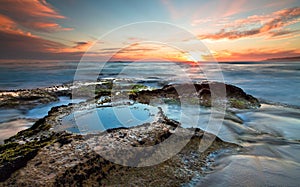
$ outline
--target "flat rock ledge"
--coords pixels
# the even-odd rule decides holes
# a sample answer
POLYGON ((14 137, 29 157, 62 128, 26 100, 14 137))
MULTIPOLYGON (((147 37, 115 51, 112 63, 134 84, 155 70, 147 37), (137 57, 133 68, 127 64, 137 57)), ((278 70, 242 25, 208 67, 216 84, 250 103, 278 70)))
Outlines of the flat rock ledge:
MULTIPOLYGON (((178 122, 169 119, 160 111, 153 122, 130 128, 122 128, 112 129, 96 134, 81 135, 73 134, 63 130, 61 119, 75 110, 81 110, 95 104, 101 96, 112 96, 111 90, 113 81, 106 82, 64 86, 30 90, 6 91, 0 91, 1 108, 15 108, 30 107, 58 100, 58 96, 70 96, 74 92, 87 98, 87 102, 65 106, 53 107, 46 117, 39 120, 31 127, 6 140, 4 145, 0 145, 0 186, 115 186, 179 186, 187 183, 196 177, 204 176, 209 168, 209 155, 224 150, 231 152, 239 151, 240 147, 234 144, 224 142, 213 135, 198 129, 183 129, 178 122), (205 140, 210 136, 214 140, 208 148, 203 150, 199 148, 201 142, 205 140), (172 137, 176 137, 173 142, 167 143, 172 137), (163 149, 155 148, 165 143, 163 149), (176 153, 172 154, 178 147, 182 147, 176 153), (87 92, 93 89, 96 93, 87 92), (140 149, 147 150, 140 153, 140 149), (162 161, 156 164, 156 160, 162 161), (165 156, 170 153, 169 157, 165 156)), ((217 103, 225 104, 227 108, 242 109, 254 109, 260 106, 259 100, 246 93, 241 89, 232 85, 214 82, 203 82, 195 84, 167 85, 160 89, 151 90, 140 85, 130 85, 125 88, 121 88, 120 94, 137 102, 149 104, 158 99, 165 99, 192 104, 198 104, 209 107, 217 103), (219 93, 211 90, 221 90, 219 93)), ((228 110, 224 116, 242 124, 242 121, 228 110)))
MULTIPOLYGON (((57 131, 61 125, 60 119, 71 112, 74 107, 82 108, 82 104, 78 104, 53 108, 45 118, 39 120, 29 129, 20 132, 16 135, 5 141, 6 143, 0 147, 0 185, 7 186, 103 186, 111 185, 156 186, 179 186, 188 182, 196 176, 204 176, 207 169, 209 160, 206 158, 212 153, 216 153, 221 150, 236 150, 238 146, 224 142, 216 137, 210 146, 204 150, 199 149, 200 143, 204 136, 204 132, 199 129, 183 129, 178 122, 167 119, 162 112, 158 113, 155 121, 131 128, 121 128, 108 130, 104 132, 96 134, 82 135, 71 134, 64 131, 57 131), (176 154, 154 165, 150 164, 160 157, 160 149, 155 149, 139 155, 135 152, 136 148, 145 148, 154 147, 168 141, 176 132, 180 132, 176 139, 175 144, 166 144, 164 152, 173 152, 183 139, 186 138, 185 134, 189 133, 189 140, 185 146, 176 154), (143 163, 148 163, 148 166, 143 166, 143 163), (121 157, 113 157, 121 154, 121 157), (145 156, 150 159, 145 159, 145 156)), ((214 136, 205 132, 206 137, 214 136)))

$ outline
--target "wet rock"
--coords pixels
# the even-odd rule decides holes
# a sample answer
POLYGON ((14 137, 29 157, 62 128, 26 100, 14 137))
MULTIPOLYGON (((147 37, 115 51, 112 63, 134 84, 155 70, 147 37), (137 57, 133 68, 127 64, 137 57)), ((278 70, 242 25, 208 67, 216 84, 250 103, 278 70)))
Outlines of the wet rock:
POLYGON ((201 82, 203 83, 191 84, 181 84, 167 85, 160 89, 152 90, 144 90, 137 93, 131 96, 131 98, 139 102, 148 104, 152 102, 157 98, 169 98, 174 99, 179 101, 183 101, 192 104, 198 104, 209 107, 213 105, 218 107, 219 106, 225 106, 225 103, 229 108, 246 109, 256 108, 260 107, 259 101, 254 97, 245 93, 242 89, 232 85, 216 82, 201 82), (212 98, 214 99, 212 102, 212 98))
POLYGON ((37 89, 33 90, 27 90, 7 91, 0 91, 0 107, 3 108, 20 108, 33 107, 39 104, 44 104, 55 101, 58 101, 58 97, 55 93, 50 93, 42 89, 37 89))
POLYGON ((0 90, 0 108, 10 108, 25 109, 32 108, 35 106, 42 104, 46 104, 51 102, 58 101, 60 96, 66 96, 71 98, 73 94, 78 98, 94 99, 102 96, 111 95, 112 84, 113 80, 106 80, 108 81, 90 82, 76 82, 72 84, 66 84, 44 88, 31 89, 15 90, 0 90))
POLYGON ((234 149, 235 145, 224 142, 217 138, 209 148, 204 152, 199 150, 199 145, 204 133, 199 129, 191 129, 192 135, 187 143, 180 152, 158 164, 145 167, 130 167, 133 165, 138 165, 152 160, 147 160, 145 156, 155 159, 159 158, 160 152, 158 148, 144 153, 144 156, 138 154, 134 148, 146 148, 157 145, 168 140, 176 132, 181 130, 183 134, 179 134, 177 141, 164 149, 167 153, 177 148, 184 136, 184 131, 178 122, 167 119, 164 115, 162 111, 158 112, 155 122, 147 123, 135 127, 111 129, 98 134, 80 135, 70 134, 63 131, 59 131, 61 125, 59 119, 63 116, 68 115, 76 106, 78 109, 86 107, 81 104, 78 105, 58 107, 53 108, 46 117, 40 120, 31 128, 21 132, 7 140, 3 147, 0 146, 1 156, 6 155, 6 158, 1 157, 0 162, 0 168, 2 176, 0 185, 9 186, 15 185, 32 186, 41 186, 74 185, 91 186, 114 185, 135 185, 139 186, 147 184, 149 186, 177 186, 189 181, 194 175, 198 175, 203 170, 201 169, 205 164, 205 158, 212 151, 227 148, 234 149), (116 164, 113 156, 121 154, 121 159, 116 164), (23 138, 25 143, 19 144, 23 138), (24 150, 28 150, 28 154, 24 154, 24 150), (126 165, 117 164, 121 162, 126 165))
MULTIPOLYGON (((88 102, 67 106, 53 107, 46 117, 39 120, 31 127, 6 140, 4 145, 0 145, 0 186, 75 186, 127 186, 131 185, 140 186, 179 186, 189 181, 195 176, 204 175, 203 169, 207 164, 207 156, 212 152, 224 149, 234 150, 237 146, 223 141, 216 137, 211 146, 204 150, 199 149, 200 143, 204 137, 204 131, 197 129, 183 129, 178 122, 168 119, 160 108, 153 122, 130 128, 118 128, 95 134, 79 135, 67 133, 62 127, 61 118, 69 114, 74 110, 82 110, 88 108, 96 102, 92 100, 88 102), (155 147, 169 140, 176 135, 175 141, 162 149, 168 154, 180 146, 187 133, 191 133, 188 140, 181 150, 177 153, 155 165, 144 166, 145 163, 150 163, 163 156, 160 150, 155 147), (141 153, 137 152, 138 148, 145 148, 149 151, 141 153), (117 157, 120 153, 122 157, 117 157)), ((211 94, 219 95, 223 93, 211 93, 210 86, 226 87, 226 100, 232 108, 254 108, 259 106, 257 99, 247 94, 241 89, 231 85, 225 85, 221 83, 205 83, 190 85, 167 85, 161 89, 132 92, 131 97, 139 102, 148 103, 153 99, 162 97, 188 101, 193 104, 199 103, 205 106, 211 106, 211 94), (197 98, 196 102, 190 98, 197 98)), ((47 99, 56 97, 60 94, 70 94, 70 87, 50 90, 37 92, 41 95, 45 94, 45 100, 38 96, 26 100, 27 104, 38 102, 48 102, 47 99)), ((228 113, 225 118, 242 124, 242 120, 232 113, 228 113)), ((107 83, 96 88, 103 89, 111 89, 111 83, 107 83)), ((206 137, 214 135, 205 132, 206 137)), ((99 97, 104 94, 99 90, 99 97)), ((11 96, 17 98, 18 94, 11 96)))

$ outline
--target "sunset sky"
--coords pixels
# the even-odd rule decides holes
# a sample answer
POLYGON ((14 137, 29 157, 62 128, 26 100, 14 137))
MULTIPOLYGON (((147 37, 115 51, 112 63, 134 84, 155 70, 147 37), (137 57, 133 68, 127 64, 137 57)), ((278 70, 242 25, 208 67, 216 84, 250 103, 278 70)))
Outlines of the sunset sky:
MULTIPOLYGON (((238 61, 261 60, 269 58, 300 56, 300 1, 296 0, 217 0, 213 1, 199 0, 192 1, 166 0, 92 0, 86 1, 75 0, 0 0, 0 38, 1 42, 0 57, 0 62, 8 61, 49 60, 63 61, 68 60, 78 61, 84 52, 106 33, 121 26, 137 22, 150 21, 158 21, 176 25, 189 31, 207 46, 214 57, 219 61, 238 61)), ((135 60, 142 57, 146 59, 151 57, 166 58, 173 60, 191 60, 184 54, 179 54, 173 48, 150 44, 141 44, 142 37, 135 37, 134 30, 130 33, 120 33, 129 41, 135 41, 135 45, 131 45, 117 55, 115 55, 117 60, 135 60)), ((108 55, 117 47, 112 41, 111 44, 106 43, 106 48, 101 51, 93 51, 94 56, 101 60, 103 56, 108 55)), ((163 30, 153 31, 148 32, 163 32, 163 30)), ((172 38, 177 36, 165 36, 172 38)))

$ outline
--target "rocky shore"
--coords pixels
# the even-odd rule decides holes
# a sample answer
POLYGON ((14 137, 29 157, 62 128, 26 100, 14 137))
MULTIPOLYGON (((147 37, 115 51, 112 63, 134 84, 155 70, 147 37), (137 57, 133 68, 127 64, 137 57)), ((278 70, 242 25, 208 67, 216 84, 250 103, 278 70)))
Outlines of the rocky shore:
MULTIPOLYGON (((129 185, 140 186, 144 185, 151 186, 179 186, 189 182, 196 176, 204 176, 209 166, 209 155, 224 150, 234 153, 241 148, 237 145, 225 142, 217 137, 207 149, 203 150, 199 149, 200 144, 205 138, 215 136, 200 129, 184 129, 179 122, 168 119, 160 109, 153 122, 142 124, 136 127, 111 129, 97 134, 74 134, 67 131, 63 128, 61 119, 75 110, 82 110, 98 103, 102 96, 109 96, 102 103, 111 101, 111 97, 113 80, 96 83, 70 85, 32 90, 4 91, 0 92, 1 108, 17 108, 23 105, 31 107, 38 104, 54 101, 60 96, 70 96, 72 92, 87 98, 86 102, 64 106, 53 107, 46 117, 39 120, 31 127, 6 140, 4 145, 0 145, 0 184, 6 186, 86 186, 129 185), (145 148, 154 147, 168 141, 173 136, 178 135, 174 144, 168 144, 164 151, 170 154, 185 138, 187 132, 189 138, 184 147, 175 154, 154 165, 144 163, 151 163, 163 156, 159 149, 149 150, 141 155, 136 148, 145 148), (84 90, 91 90, 92 87, 93 93, 84 90)), ((196 91, 191 92, 187 89, 191 85, 167 85, 160 89, 144 90, 144 86, 134 85, 128 86, 120 93, 136 102, 151 104, 151 100, 163 97, 176 100, 186 98, 197 98, 200 104, 207 107, 211 106, 211 95, 208 82, 193 85, 196 91), (176 94, 183 89, 185 94, 176 94)), ((252 109, 260 106, 258 100, 252 96, 248 95, 241 89, 231 85, 225 85, 221 83, 211 83, 226 86, 226 101, 228 109, 232 108, 241 109, 252 109)), ((231 112, 227 112, 225 117, 238 121, 241 120, 231 112)))
POLYGON ((184 101, 191 104, 197 104, 208 107, 212 107, 212 99, 217 100, 213 102, 218 103, 218 100, 224 100, 224 104, 229 108, 246 109, 258 108, 260 105, 259 101, 254 97, 245 93, 242 89, 232 85, 215 82, 203 82, 199 84, 192 84, 167 85, 160 89, 150 90, 141 91, 131 97, 139 102, 149 104, 151 100, 155 100, 155 98, 171 98, 181 102, 184 101), (221 89, 221 93, 217 93, 220 91, 221 89), (214 98, 211 96, 214 95, 214 98), (214 88, 212 92, 212 88, 214 88))
POLYGON ((0 108, 24 108, 33 107, 37 105, 44 104, 58 100, 59 96, 65 96, 72 97, 72 95, 77 95, 75 96, 85 98, 88 100, 100 98, 102 96, 109 96, 112 94, 125 94, 125 98, 129 98, 136 101, 149 104, 150 100, 155 100, 155 98, 165 98, 179 100, 182 98, 187 99, 188 102, 192 104, 198 104, 209 107, 212 105, 212 95, 214 95, 214 99, 225 99, 225 102, 229 108, 247 109, 258 108, 260 105, 259 101, 254 97, 244 92, 241 88, 228 84, 213 82, 204 82, 192 84, 178 84, 166 85, 160 89, 147 89, 147 87, 143 85, 130 83, 127 85, 117 85, 117 80, 105 80, 105 81, 82 83, 80 82, 72 84, 67 84, 45 88, 30 89, 22 90, 12 90, 8 91, 4 90, 0 91, 0 108), (217 93, 217 90, 221 90, 225 93, 217 93), (211 88, 213 88, 213 93, 211 93, 211 88), (195 101, 195 97, 200 100, 195 101))

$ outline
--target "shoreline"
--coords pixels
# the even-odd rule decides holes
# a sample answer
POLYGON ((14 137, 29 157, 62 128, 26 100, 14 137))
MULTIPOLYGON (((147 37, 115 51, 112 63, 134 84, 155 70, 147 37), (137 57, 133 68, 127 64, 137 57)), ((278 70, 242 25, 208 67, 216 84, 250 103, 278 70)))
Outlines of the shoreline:
MULTIPOLYGON (((118 150, 123 148, 122 142, 134 147, 154 145, 158 144, 166 139, 176 131, 173 131, 181 126, 178 123, 169 119, 163 114, 154 121, 150 123, 138 126, 127 128, 121 128, 111 129, 97 135, 85 135, 71 134, 63 129, 61 123, 61 119, 75 110, 85 110, 95 104, 95 100, 87 98, 87 101, 76 104, 71 104, 52 108, 46 117, 40 119, 30 128, 22 131, 6 140, 4 145, 1 146, 1 151, 3 156, 0 168, 5 174, 1 181, 8 185, 21 183, 26 184, 31 184, 30 175, 34 178, 39 177, 39 180, 48 184, 55 184, 56 182, 68 184, 75 181, 80 182, 85 181, 79 180, 74 178, 75 174, 67 174, 72 167, 77 167, 83 163, 84 167, 93 168, 97 166, 91 165, 91 160, 95 160, 92 163, 107 163, 106 159, 96 154, 99 151, 103 153, 107 153, 107 149, 113 151, 110 147, 113 146, 118 150), (43 172, 50 164, 54 166, 54 162, 49 163, 43 159, 47 151, 48 157, 55 156, 60 151, 63 157, 55 157, 56 160, 64 159, 68 160, 59 166, 51 176, 50 179, 40 174, 32 172, 32 168, 36 167, 38 172, 43 172), (78 152, 81 156, 67 159, 71 152, 77 151, 70 147, 80 147, 87 144, 92 145, 91 149, 85 149, 78 152), (100 142, 103 145, 98 148, 96 144, 100 142), (95 143, 95 136, 99 139, 95 143), (81 158, 88 158, 82 162, 81 158), (28 173, 28 176, 21 174, 22 173, 28 173), (22 150, 20 153, 14 150, 22 150), (129 136, 132 132, 134 136, 129 136)), ((228 143, 223 141, 217 137, 210 147, 208 148, 208 152, 200 152, 199 147, 204 132, 210 136, 213 135, 196 128, 188 144, 188 148, 183 149, 180 153, 175 155, 158 166, 151 166, 149 172, 154 172, 157 179, 162 177, 158 174, 162 172, 169 176, 182 176, 173 181, 175 182, 169 185, 176 185, 188 183, 198 175, 202 176, 206 175, 203 169, 211 166, 205 166, 208 157, 211 152, 217 152, 229 148, 230 152, 235 152, 241 148, 238 144, 228 143), (196 164, 198 166, 190 165, 186 165, 183 158, 189 158, 189 162, 196 164), (160 168, 163 167, 172 167, 175 173, 160 168), (202 155, 200 160, 196 159, 195 155, 202 155)), ((145 87, 139 86, 125 86, 123 95, 131 94, 130 98, 134 99, 137 102, 147 103, 148 96, 158 98, 165 96, 175 101, 178 97, 172 88, 172 84, 159 89, 149 90, 145 87)), ((239 88, 229 85, 231 97, 243 101, 237 104, 228 99, 230 108, 228 108, 226 120, 233 121, 233 123, 240 123, 238 118, 230 111, 231 107, 239 107, 243 110, 248 110, 253 108, 254 104, 259 107, 258 100, 253 100, 254 97, 250 97, 239 88), (247 105, 248 100, 254 103, 247 105)), ((97 97, 101 102, 96 102, 97 106, 106 107, 105 104, 111 102, 110 99, 101 100, 101 96, 108 96, 108 90, 111 89, 112 82, 104 82, 106 83, 85 85, 84 87, 75 87, 79 92, 91 87, 97 85, 97 97)), ((109 174, 113 176, 117 177, 119 172, 124 170, 123 175, 129 176, 130 173, 137 176, 141 175, 142 170, 138 168, 132 167, 127 168, 123 166, 109 174), (130 172, 124 172, 128 170, 129 168, 130 172)), ((206 89, 207 82, 202 84, 196 85, 200 100, 207 99, 202 103, 205 107, 209 107, 209 95, 202 96, 203 93, 209 94, 209 92, 200 90, 206 89)), ((52 93, 58 90, 57 96, 68 95, 75 90, 69 89, 63 90, 47 88, 52 93)), ((116 179, 110 178, 109 180, 103 178, 100 184, 108 184, 116 179)), ((109 162, 109 168, 119 168, 113 162, 109 162)), ((106 171, 93 173, 96 176, 101 177, 106 171)), ((96 182, 89 178, 85 182, 96 182)), ((92 96, 86 93, 81 96, 92 96)), ((18 108, 18 106, 12 105, 9 107, 18 108)), ((181 85, 184 90, 187 85, 181 85)), ((184 97, 190 98, 189 93, 184 97)), ((124 160, 133 160, 129 157, 124 160)), ((33 106, 30 102, 27 106, 33 106)), ((159 184, 166 182, 162 180, 159 184)), ((88 177, 83 173, 84 178, 88 177)), ((81 174, 81 169, 77 171, 81 174)), ((123 181, 125 185, 127 181, 123 181)), ((172 150, 171 146, 168 149, 172 150)))
MULTIPOLYGON (((6 144, 0 145, 1 157, 0 169, 5 177, 1 179, 3 185, 31 184, 54 186, 62 183, 68 185, 72 184, 93 185, 137 185, 150 184, 152 180, 157 181, 153 186, 161 185, 170 186, 216 184, 216 179, 224 185, 235 185, 239 182, 234 180, 227 181, 223 180, 223 176, 231 177, 236 176, 243 178, 249 174, 241 176, 233 171, 244 170, 251 175, 256 175, 260 168, 255 165, 250 166, 246 163, 255 163, 258 159, 264 164, 277 163, 273 166, 282 168, 290 175, 297 172, 297 167, 288 163, 299 163, 297 153, 299 142, 297 124, 297 118, 300 114, 300 110, 281 106, 262 103, 261 107, 255 102, 248 105, 248 109, 234 103, 229 103, 224 116, 220 115, 214 117, 223 117, 223 124, 216 135, 207 132, 205 125, 196 128, 186 127, 172 118, 176 113, 170 116, 175 111, 171 110, 167 113, 157 113, 155 118, 150 122, 127 128, 119 127, 98 133, 77 134, 67 131, 63 119, 74 112, 79 111, 100 110, 123 106, 135 108, 135 103, 143 102, 143 106, 161 107, 161 101, 172 108, 178 105, 179 100, 188 102, 189 106, 198 106, 198 103, 190 99, 190 95, 186 94, 179 98, 173 88, 188 90, 189 85, 167 85, 161 88, 153 89, 140 85, 127 84, 111 92, 113 80, 100 84, 91 83, 82 87, 76 87, 75 94, 83 90, 84 94, 78 95, 86 97, 86 101, 67 105, 53 107, 44 118, 38 120, 29 128, 6 140, 6 144), (153 145, 158 145, 168 141, 170 136, 173 136, 176 130, 188 130, 194 133, 185 147, 177 154, 157 165, 145 167, 125 166, 129 164, 147 163, 139 157, 133 157, 134 148, 146 148, 153 145), (204 133, 208 136, 216 136, 211 145, 204 152, 199 149, 199 142, 203 141, 204 133), (115 156, 119 151, 123 151, 121 159, 118 157, 112 160, 107 160, 105 155, 115 156), (94 95, 85 91, 92 87, 96 87, 94 95), (296 151, 295 158, 282 153, 296 151), (112 101, 112 94, 121 97, 112 101), (132 98, 132 102, 123 99, 128 97, 132 98), (236 160, 242 160, 243 164, 239 165, 236 160), (140 181, 140 183, 129 183, 129 181, 140 181), (228 169, 232 175, 225 173, 228 169), (140 162, 132 162, 136 159, 140 162), (286 164, 282 164, 283 159, 286 164), (252 107, 256 103, 256 107, 252 107)), ((243 101, 239 104, 247 104, 247 99, 258 102, 237 87, 230 85, 229 93, 233 98, 243 101)), ((194 85, 198 91, 199 104, 210 104, 201 100, 210 98, 203 95, 209 93, 206 89, 205 84, 194 85)), ((209 106, 201 106, 205 110, 200 114, 201 122, 206 123, 204 119, 211 111, 209 106)), ((286 176, 277 176, 276 172, 269 177, 278 182, 277 178, 286 176)), ((169 146, 164 149, 171 154, 175 146, 169 146)), ((65 94, 70 95, 72 89, 62 91, 59 95, 65 94)), ((273 184, 272 181, 265 183, 259 179, 256 184, 273 184)), ((187 113, 191 116, 195 115, 193 107, 187 113)), ((159 111, 165 112, 166 108, 162 107, 159 111)), ((19 106, 11 106, 15 109, 19 106)), ((47 88, 51 91, 56 89, 47 88)), ((147 160, 153 162, 155 159, 147 160)), ((156 156, 152 158, 161 158, 156 156)))

